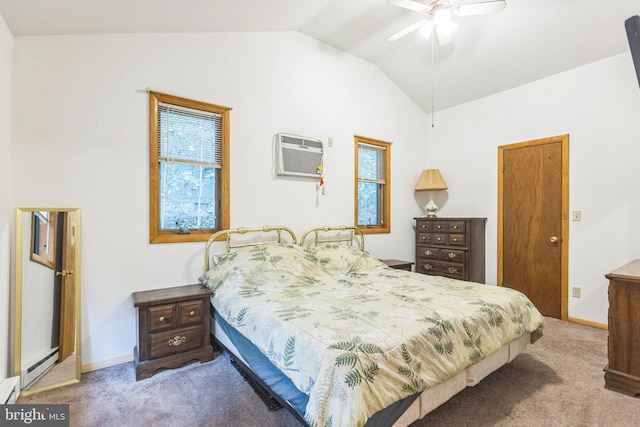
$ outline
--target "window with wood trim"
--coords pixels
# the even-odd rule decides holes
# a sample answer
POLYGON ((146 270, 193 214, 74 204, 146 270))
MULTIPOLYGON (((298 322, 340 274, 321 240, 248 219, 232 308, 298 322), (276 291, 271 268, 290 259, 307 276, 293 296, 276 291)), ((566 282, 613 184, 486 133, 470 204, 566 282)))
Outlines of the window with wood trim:
POLYGON ((230 108, 149 91, 150 189, 150 243, 206 241, 214 232, 229 228, 229 125, 230 108))
POLYGON ((390 143, 360 136, 355 136, 355 224, 364 233, 390 233, 390 143))

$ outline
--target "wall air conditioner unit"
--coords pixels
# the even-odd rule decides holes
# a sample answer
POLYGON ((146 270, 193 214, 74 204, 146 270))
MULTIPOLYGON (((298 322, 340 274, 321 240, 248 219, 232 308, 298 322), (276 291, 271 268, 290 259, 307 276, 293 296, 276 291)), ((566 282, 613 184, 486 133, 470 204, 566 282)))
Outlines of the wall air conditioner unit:
POLYGON ((318 168, 323 164, 323 144, 321 140, 283 133, 276 134, 276 167, 277 175, 318 178, 322 176, 322 168, 318 168))

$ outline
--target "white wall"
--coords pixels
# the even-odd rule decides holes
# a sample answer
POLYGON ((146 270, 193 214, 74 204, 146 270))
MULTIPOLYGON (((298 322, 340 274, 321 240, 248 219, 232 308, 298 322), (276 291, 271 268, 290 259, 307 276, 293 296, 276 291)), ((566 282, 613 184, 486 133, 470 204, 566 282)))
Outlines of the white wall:
POLYGON ((353 134, 392 141, 392 234, 367 237, 367 250, 382 258, 413 259, 414 253, 413 217, 421 212, 412 190, 425 161, 427 124, 424 113, 372 65, 299 33, 261 33, 15 37, 13 125, 13 200, 15 207, 77 207, 81 209, 82 307, 82 362, 97 364, 132 354, 135 338, 135 315, 130 294, 135 291, 194 283, 202 272, 203 243, 148 245, 148 89, 231 107, 231 227, 285 224, 300 235, 310 226, 353 224, 353 134), (333 137, 334 148, 327 148, 324 165, 327 196, 318 195, 314 180, 274 179, 272 167, 272 135, 282 131, 325 139, 333 137))
MULTIPOLYGON (((313 225, 352 223, 353 207, 353 134, 392 141, 392 235, 367 236, 367 247, 375 256, 413 259, 413 218, 425 202, 411 191, 422 168, 440 167, 449 186, 446 203, 441 203, 440 216, 487 216, 487 283, 496 283, 497 146, 566 133, 570 134, 570 210, 582 210, 582 222, 570 222, 569 286, 582 286, 582 298, 569 300, 569 316, 606 324, 607 320, 607 282, 603 275, 640 255, 640 169, 636 167, 640 152, 640 94, 629 54, 624 54, 436 114, 434 129, 429 119, 372 65, 297 33, 234 33, 230 34, 131 35, 20 37, 14 39, 12 111, 0 112, 0 121, 8 121, 12 113, 13 138, 10 147, 0 134, 1 151, 12 153, 12 173, 12 193, 12 207, 79 207, 82 211, 81 241, 83 294, 82 307, 83 363, 99 363, 130 355, 135 339, 135 321, 130 292, 194 282, 201 272, 202 243, 148 245, 147 89, 233 107, 231 119, 231 227, 287 224, 299 234, 313 225), (334 140, 334 147, 326 149, 325 164, 327 196, 318 195, 313 181, 273 178, 271 155, 272 135, 281 131, 334 140)), ((11 70, 0 70, 0 83, 11 80, 11 70)), ((9 57, 11 38, 7 35, 1 51, 9 57)), ((0 209, 0 227, 10 228, 9 218, 3 218, 0 209)), ((0 246, 0 262, 7 262, 0 246)))
POLYGON ((3 96, 0 96, 0 349, 0 381, 13 373, 11 365, 12 355, 11 336, 9 332, 12 323, 10 317, 13 312, 11 304, 10 278, 11 264, 11 238, 13 226, 11 204, 11 174, 12 168, 11 157, 11 122, 12 66, 13 38, 3 19, 0 15, 0 92, 3 96))
POLYGON ((447 203, 440 209, 443 216, 488 216, 487 235, 487 283, 496 283, 497 233, 497 146, 564 134, 570 134, 569 175, 570 210, 582 210, 582 222, 570 222, 569 239, 569 287, 578 286, 582 288, 582 299, 569 297, 569 316, 605 324, 607 320, 608 301, 606 273, 640 256, 640 93, 630 54, 622 54, 477 101, 436 113, 434 129, 428 128, 428 157, 430 165, 440 168, 449 186, 447 203))

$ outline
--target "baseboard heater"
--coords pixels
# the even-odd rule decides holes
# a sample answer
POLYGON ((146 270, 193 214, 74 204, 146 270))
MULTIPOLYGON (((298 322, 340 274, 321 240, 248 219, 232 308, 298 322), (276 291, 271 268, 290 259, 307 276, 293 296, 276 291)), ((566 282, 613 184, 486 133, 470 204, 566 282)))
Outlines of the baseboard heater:
POLYGON ((41 358, 26 369, 22 369, 21 382, 22 389, 26 388, 29 385, 36 379, 48 371, 58 360, 58 348, 54 348, 49 351, 41 358))
POLYGON ((19 394, 20 389, 19 386, 19 376, 14 376, 16 377, 7 378, 1 381, 0 382, 0 405, 14 404, 19 394))

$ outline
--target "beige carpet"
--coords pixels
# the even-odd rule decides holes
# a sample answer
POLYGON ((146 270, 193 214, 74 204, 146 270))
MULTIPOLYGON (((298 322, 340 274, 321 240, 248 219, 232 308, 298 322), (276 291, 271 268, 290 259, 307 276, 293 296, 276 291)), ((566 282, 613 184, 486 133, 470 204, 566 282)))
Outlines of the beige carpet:
MULTIPOLYGON (((607 364, 607 331, 569 323, 549 318, 544 336, 511 363, 492 374, 477 385, 466 389, 423 419, 414 423, 411 427, 444 426, 545 426, 590 427, 594 426, 631 427, 640 426, 640 400, 604 389, 603 367, 607 364)), ((18 403, 70 403, 71 426, 87 427, 92 426, 140 426, 299 427, 300 423, 284 410, 270 412, 230 363, 225 354, 206 364, 193 364, 180 369, 160 372, 148 380, 136 382, 132 363, 121 365, 85 374, 81 383, 19 399, 18 403)))

